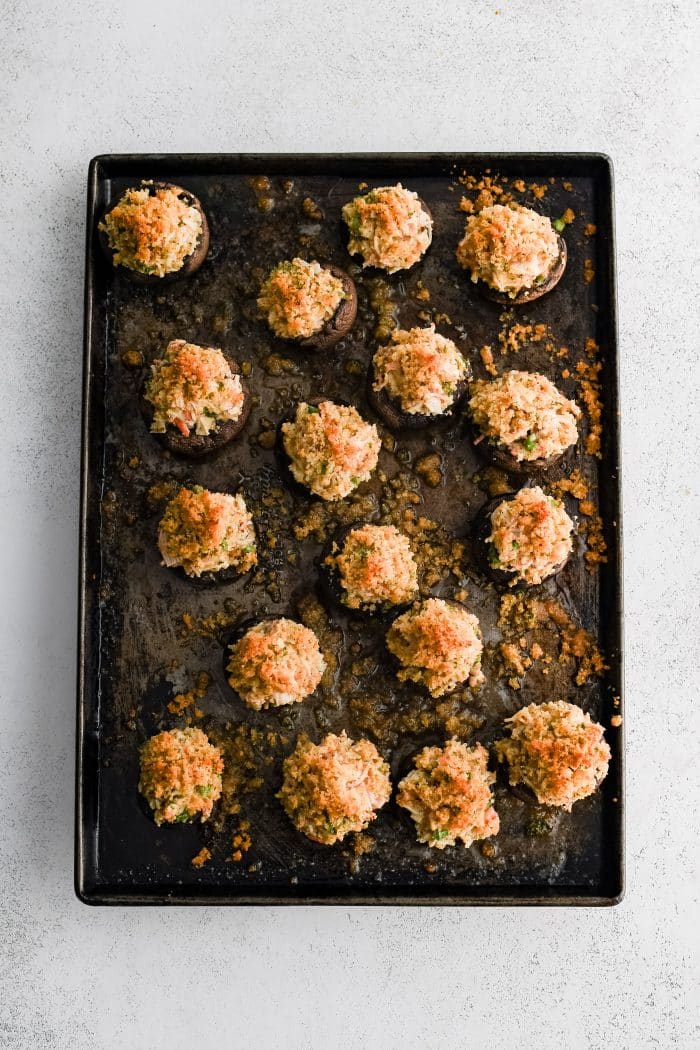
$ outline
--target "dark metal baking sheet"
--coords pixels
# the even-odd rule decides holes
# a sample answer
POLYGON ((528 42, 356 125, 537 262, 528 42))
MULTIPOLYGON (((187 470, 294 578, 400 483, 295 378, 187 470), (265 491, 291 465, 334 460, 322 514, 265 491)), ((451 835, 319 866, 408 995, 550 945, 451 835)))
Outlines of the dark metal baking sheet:
MULTIPOLYGON (((76 849, 76 891, 87 903, 613 904, 623 892, 623 731, 609 727, 622 695, 622 577, 612 169, 608 158, 595 154, 389 154, 385 155, 141 155, 97 157, 91 162, 88 185, 80 580, 76 849), (312 537, 298 543, 291 532, 310 502, 278 493, 273 452, 257 439, 294 399, 313 393, 344 397, 369 416, 360 369, 369 363, 380 299, 405 327, 441 312, 440 329, 466 349, 477 374, 483 374, 477 348, 496 342, 504 323, 546 324, 576 358, 588 337, 602 348, 603 446, 600 461, 577 451, 554 477, 576 467, 585 475, 601 513, 609 560, 590 573, 578 553, 559 581, 544 586, 598 640, 610 667, 601 680, 574 687, 553 667, 551 678, 529 674, 517 693, 496 676, 497 593, 470 567, 468 529, 486 495, 473 481, 479 462, 462 428, 399 439, 396 450, 382 452, 381 467, 389 478, 404 474, 424 513, 466 544, 463 579, 441 578, 432 592, 448 596, 464 586, 485 630, 487 685, 444 711, 394 684, 381 647, 382 630, 333 614, 321 629, 341 660, 333 682, 295 710, 250 713, 227 687, 223 674, 221 639, 229 622, 262 612, 316 614, 314 561, 320 546, 312 537), (344 846, 318 847, 295 832, 275 800, 282 760, 302 731, 315 738, 341 728, 371 736, 400 773, 416 748, 449 735, 448 716, 466 739, 493 743, 505 717, 527 703, 555 696, 578 702, 604 723, 614 756, 602 790, 557 818, 548 835, 531 837, 524 830, 538 810, 499 781, 496 790, 502 828, 493 848, 430 850, 416 843, 410 821, 392 800, 368 831, 375 848, 360 857, 344 846), (359 324, 336 352, 319 358, 294 352, 272 338, 254 314, 258 275, 280 258, 299 253, 344 263, 338 210, 363 181, 374 185, 398 181, 417 191, 434 212, 435 239, 423 262, 403 276, 359 275, 359 324), (464 224, 457 175, 501 175, 547 186, 542 204, 527 191, 519 198, 555 216, 571 206, 578 218, 567 234, 568 270, 556 291, 507 315, 479 295, 456 267, 453 251, 464 224), (124 365, 126 351, 141 353, 146 364, 175 336, 220 346, 252 365, 251 383, 260 400, 241 439, 207 462, 191 463, 169 457, 147 432, 137 407, 141 371, 124 365), (137 793, 139 743, 156 730, 184 723, 166 707, 174 694, 191 688, 200 670, 212 676, 198 723, 220 740, 242 732, 243 752, 261 786, 240 793, 241 812, 207 826, 155 827, 137 793), (269 547, 260 583, 198 589, 160 567, 155 546, 154 483, 193 479, 216 489, 242 480, 269 547), (186 282, 156 289, 135 287, 100 257, 95 227, 105 206, 137 179, 150 178, 178 181, 199 196, 212 224, 212 250, 201 272, 186 282), (442 482, 432 489, 413 470, 426 450, 441 454, 442 482), (231 836, 243 819, 250 822, 251 847, 240 861, 231 861, 231 836), (196 625, 217 614, 222 628, 207 637, 196 625), (190 860, 207 843, 212 860, 198 871, 190 860), (415 298, 419 280, 432 291, 429 303, 415 298), (596 224, 596 237, 583 237, 583 222, 596 224), (582 268, 589 257, 595 273, 587 283, 582 268), (267 746, 267 731, 283 735, 267 746)), ((498 367, 539 367, 572 393, 556 361, 534 345, 512 360, 497 358, 498 367)), ((376 481, 361 488, 374 513, 398 513, 396 503, 384 508, 376 481)))

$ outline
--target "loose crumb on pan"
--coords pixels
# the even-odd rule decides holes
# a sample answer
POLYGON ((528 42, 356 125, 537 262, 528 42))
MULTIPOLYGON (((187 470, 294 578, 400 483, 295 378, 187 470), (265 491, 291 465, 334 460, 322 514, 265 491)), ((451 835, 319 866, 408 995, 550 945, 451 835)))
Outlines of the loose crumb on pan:
POLYGON ((207 672, 202 670, 198 673, 195 684, 191 690, 183 693, 177 694, 168 702, 167 707, 170 713, 177 715, 183 714, 191 708, 194 708, 194 712, 195 717, 202 717, 203 712, 197 707, 197 702, 204 698, 211 683, 211 677, 207 672))
POLYGON ((231 840, 232 851, 230 856, 226 858, 227 862, 232 862, 237 863, 243 860, 244 854, 252 847, 252 839, 250 833, 250 822, 247 820, 241 820, 237 830, 232 833, 231 840))
POLYGON ((603 534, 603 522, 594 502, 590 497, 588 484, 580 471, 576 467, 568 476, 552 483, 550 489, 559 496, 569 494, 577 500, 580 516, 578 522, 578 530, 586 545, 584 561, 591 572, 599 565, 607 561, 607 547, 603 534))
POLYGON ((541 345, 546 352, 553 356, 563 356, 560 350, 555 343, 553 334, 549 326, 543 323, 534 324, 510 323, 511 315, 506 311, 501 316, 502 327, 498 337, 498 341, 500 353, 504 356, 509 353, 516 353, 529 345, 541 345))
MULTIPOLYGON (((532 632, 537 632, 538 658, 546 665, 554 661, 563 666, 570 666, 574 683, 579 686, 601 676, 607 668, 603 655, 589 632, 575 622, 559 601, 553 598, 542 598, 522 593, 504 595, 501 599, 498 624, 504 630, 505 642, 513 642, 525 634, 532 640, 532 632)), ((536 660, 534 646, 530 650, 530 660, 536 660)), ((506 677, 513 672, 511 665, 510 671, 506 666, 504 673, 506 677)))
POLYGON ((222 726, 209 728, 208 732, 221 751, 224 759, 221 801, 213 819, 215 830, 222 830, 227 817, 240 815, 246 797, 256 793, 264 786, 266 773, 273 766, 276 751, 288 744, 288 736, 277 728, 263 728, 243 723, 229 723, 222 726))
POLYGON ((585 408, 589 424, 584 446, 587 453, 599 459, 602 459, 602 389, 599 376, 602 368, 602 362, 597 360, 589 361, 580 360, 576 365, 576 370, 581 400, 585 408))
POLYGON ((498 373, 495 365, 491 346, 486 345, 481 347, 479 351, 480 356, 485 369, 491 376, 496 376, 498 373))
POLYGON ((210 850, 204 845, 197 854, 190 861, 192 867, 199 869, 203 868, 206 863, 210 860, 212 855, 210 850))

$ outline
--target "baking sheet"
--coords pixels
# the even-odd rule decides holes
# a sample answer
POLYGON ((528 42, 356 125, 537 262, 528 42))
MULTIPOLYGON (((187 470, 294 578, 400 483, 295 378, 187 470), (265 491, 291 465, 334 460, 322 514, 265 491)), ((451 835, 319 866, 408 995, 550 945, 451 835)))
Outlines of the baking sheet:
MULTIPOLYGON (((622 730, 611 726, 622 699, 620 491, 611 163, 600 155, 465 155, 354 156, 136 156, 95 158, 89 174, 86 293, 76 856, 76 892, 89 903, 614 903, 622 894, 622 730), (601 459, 585 453, 585 439, 552 475, 553 482, 578 470, 601 517, 608 561, 587 568, 584 541, 561 576, 538 589, 599 645, 609 669, 577 686, 577 660, 536 661, 516 683, 503 672, 502 641, 519 640, 517 627, 499 624, 500 593, 474 568, 469 526, 488 497, 484 468, 463 424, 385 440, 377 477, 336 510, 289 492, 278 477, 270 436, 278 419, 295 400, 320 394, 353 402, 365 417, 374 419, 364 396, 365 373, 378 339, 395 322, 405 328, 432 320, 466 352, 476 375, 486 375, 478 349, 491 345, 498 372, 513 366, 543 371, 571 396, 578 396, 576 365, 590 363, 586 340, 597 343, 603 419, 601 459), (502 733, 502 719, 527 703, 555 698, 578 703, 604 723, 613 754, 609 776, 596 796, 576 804, 571 814, 553 814, 509 788, 502 771, 495 789, 502 830, 495 839, 442 852, 417 844, 410 818, 391 801, 363 835, 328 849, 297 834, 275 799, 283 761, 301 732, 317 740, 330 730, 370 736, 390 761, 394 779, 407 771, 414 751, 452 735, 488 746, 502 733), (316 562, 325 536, 338 524, 367 518, 391 521, 416 531, 425 593, 464 597, 484 629, 486 685, 439 704, 396 682, 382 643, 384 627, 324 608, 316 586, 316 562), (220 347, 252 368, 249 380, 258 401, 241 438, 204 463, 171 458, 147 431, 137 403, 144 370, 173 337, 220 347), (557 289, 533 304, 505 309, 483 298, 456 265, 453 252, 466 220, 458 202, 480 192, 464 175, 497 180, 504 191, 552 216, 576 213, 566 232, 569 266, 557 289), (95 228, 104 208, 141 177, 179 182, 198 196, 211 222, 212 246, 206 263, 194 278, 160 288, 139 288, 101 259, 95 228), (240 484, 255 512, 262 542, 261 572, 226 587, 201 588, 161 567, 154 539, 168 486, 194 480, 213 489, 240 484), (224 681, 223 640, 239 621, 262 614, 301 616, 319 632, 333 672, 312 700, 276 711, 250 712, 224 681), (268 333, 254 306, 261 277, 276 261, 296 254, 350 268, 358 286, 360 309, 356 327, 326 356, 297 352, 268 333), (226 747, 226 795, 212 824, 156 828, 138 791, 138 745, 154 732, 193 721, 226 747), (354 268, 343 249, 340 209, 364 181, 377 186, 398 181, 420 193, 435 217, 434 243, 423 261, 406 274, 387 276, 354 268), (520 326, 546 325, 547 336, 501 355, 499 347, 520 326), (190 862, 205 845, 212 858, 199 869, 190 862)), ((542 627, 542 641, 560 654, 562 637, 542 627)))

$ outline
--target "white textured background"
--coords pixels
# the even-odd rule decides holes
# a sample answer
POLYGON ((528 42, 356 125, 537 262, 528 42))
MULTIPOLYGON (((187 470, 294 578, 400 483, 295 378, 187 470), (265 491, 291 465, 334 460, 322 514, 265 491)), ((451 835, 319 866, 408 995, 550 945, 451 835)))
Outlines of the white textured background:
POLYGON ((21 1050, 183 1050, 192 1046, 267 1050, 472 1047, 577 1050, 700 1047, 698 888, 699 735, 698 628, 698 400, 697 229, 698 23, 692 4, 549 0, 351 1, 285 0, 97 3, 0 0, 0 335, 3 351, 0 421, 2 625, 0 759, 0 1046, 21 1050), (139 151, 492 150, 605 150, 616 165, 625 466, 628 796, 628 888, 625 902, 613 910, 88 909, 74 899, 72 882, 75 625, 84 204, 87 163, 93 153, 139 151))

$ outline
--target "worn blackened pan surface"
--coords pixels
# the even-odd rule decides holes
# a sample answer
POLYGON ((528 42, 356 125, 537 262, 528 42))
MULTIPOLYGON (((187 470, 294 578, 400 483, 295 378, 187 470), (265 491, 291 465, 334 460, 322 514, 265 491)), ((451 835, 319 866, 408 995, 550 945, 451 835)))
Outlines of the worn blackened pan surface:
POLYGON ((582 155, 235 156, 105 157, 92 161, 89 186, 83 458, 76 885, 81 898, 92 903, 300 902, 613 904, 622 894, 622 737, 610 720, 618 713, 622 682, 620 496, 611 168, 606 157, 582 155), (609 560, 589 573, 579 550, 558 578, 541 588, 598 639, 610 667, 602 679, 575 686, 569 665, 534 665, 516 691, 499 675, 499 593, 478 573, 469 548, 470 526, 488 495, 476 474, 483 466, 465 423, 386 438, 378 476, 330 516, 313 509, 320 505, 280 484, 273 449, 275 424, 296 399, 321 395, 351 402, 373 420, 365 395, 365 372, 392 319, 402 327, 429 322, 437 312, 438 329, 457 341, 478 377, 485 375, 478 349, 491 345, 499 372, 511 366, 543 371, 572 397, 577 393, 573 378, 587 339, 596 339, 602 354, 603 446, 600 461, 579 449, 552 473, 555 480, 575 467, 585 478, 602 516, 609 560), (528 703, 554 697, 578 703, 603 722, 613 753, 610 773, 598 795, 575 805, 571 815, 548 812, 509 788, 501 771, 496 790, 501 834, 469 849, 431 850, 416 843, 408 816, 391 801, 361 840, 327 849, 310 843, 292 828, 276 799, 283 759, 301 732, 315 738, 340 729, 373 739, 396 770, 405 771, 414 752, 452 734, 490 746, 502 732, 503 719, 528 703), (420 560, 423 592, 463 599, 482 621, 487 685, 441 704, 396 681, 382 641, 386 624, 320 606, 314 567, 326 533, 354 519, 409 521, 411 512, 439 522, 465 549, 449 553, 449 535, 425 546, 420 560), (577 218, 565 233, 570 261, 558 288, 538 301, 507 311, 482 297, 457 266, 453 252, 463 230, 458 174, 498 174, 547 187, 542 200, 525 191, 517 198, 555 217, 571 207, 577 218), (217 346, 250 366, 249 381, 257 400, 244 433, 231 445, 195 465, 172 457, 148 434, 137 403, 143 371, 174 337, 217 346), (201 270, 186 282, 141 289, 108 266, 99 251, 96 224, 105 206, 140 177, 174 180, 199 196, 211 224, 211 251, 201 270), (227 489, 240 482, 254 509, 261 538, 261 571, 219 588, 197 588, 160 566, 154 539, 163 498, 194 473, 200 484, 227 489), (223 680, 222 643, 238 621, 269 614, 302 617, 318 630, 331 667, 326 681, 308 702, 276 711, 249 712, 223 680), (137 793, 138 747, 153 731, 185 724, 188 716, 226 747, 227 794, 211 826, 155 827, 137 793), (351 334, 327 354, 308 354, 275 340, 257 315, 254 298, 270 266, 295 254, 346 267, 358 285, 359 315, 351 334), (427 201, 435 220, 434 244, 411 273, 385 277, 354 266, 341 247, 339 210, 364 181, 371 186, 400 180, 427 201), (539 343, 499 358, 499 333, 516 323, 548 324, 567 359, 558 359, 539 343), (170 710, 175 696, 192 689, 200 671, 210 675, 210 686, 182 715, 170 710), (190 860, 206 844, 212 859, 198 870, 190 860), (443 556, 457 572, 430 576, 443 556), (251 846, 237 860, 233 834, 251 846))

